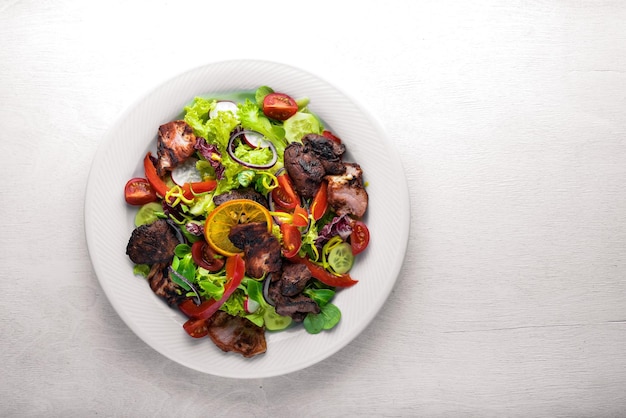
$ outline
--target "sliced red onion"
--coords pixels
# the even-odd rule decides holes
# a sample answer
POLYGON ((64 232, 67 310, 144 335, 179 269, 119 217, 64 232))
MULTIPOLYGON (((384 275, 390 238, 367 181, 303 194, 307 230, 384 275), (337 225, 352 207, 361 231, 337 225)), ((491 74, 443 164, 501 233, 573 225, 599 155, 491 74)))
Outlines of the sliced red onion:
POLYGON ((271 306, 275 306, 275 302, 273 300, 269 295, 269 288, 271 281, 272 274, 268 274, 264 281, 263 286, 263 296, 267 303, 271 305, 271 306))
POLYGON ((194 301, 196 305, 200 305, 201 304, 201 300, 200 296, 198 292, 191 282, 188 281, 187 278, 182 275, 172 268, 172 266, 169 266, 169 269, 170 273, 174 275, 178 279, 185 283, 187 285, 188 285, 191 290, 194 294, 194 301))
POLYGON ((219 101, 217 102, 215 107, 209 112, 209 118, 213 118, 217 117, 219 111, 229 111, 236 115, 237 113, 238 108, 236 103, 232 101, 228 101, 227 100, 223 101, 219 101))
POLYGON ((276 161, 277 163, 278 155, 275 146, 270 141, 266 141, 266 147, 270 149, 272 153, 272 158, 269 163, 263 164, 255 164, 249 163, 240 159, 235 155, 234 148, 235 141, 238 137, 243 136, 250 132, 254 132, 255 131, 242 130, 232 134, 228 142, 227 151, 229 155, 233 160, 242 165, 248 168, 259 169, 268 169, 275 165, 276 161))

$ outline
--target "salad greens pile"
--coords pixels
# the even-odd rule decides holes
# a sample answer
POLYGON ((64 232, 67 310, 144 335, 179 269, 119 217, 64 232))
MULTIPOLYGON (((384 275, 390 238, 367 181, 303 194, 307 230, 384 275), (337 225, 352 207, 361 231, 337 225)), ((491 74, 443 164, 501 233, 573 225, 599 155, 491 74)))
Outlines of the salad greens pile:
MULTIPOLYGON (((171 279, 187 292, 186 297, 221 300, 229 281, 225 269, 211 272, 197 264, 192 249, 194 243, 203 239, 202 230, 206 217, 215 207, 213 196, 244 187, 251 187, 267 197, 278 185, 277 175, 284 167, 284 150, 291 142, 298 141, 306 134, 324 132, 324 126, 321 120, 307 108, 308 98, 296 99, 298 108, 294 115, 283 121, 271 119, 263 113, 262 104, 265 97, 274 92, 270 87, 262 86, 254 92, 237 93, 217 99, 210 97, 197 97, 183 109, 183 119, 192 128, 195 135, 205 140, 198 148, 195 168, 202 181, 216 180, 214 191, 196 194, 186 199, 170 178, 163 179, 169 188, 168 195, 162 197, 170 203, 164 206, 156 202, 147 203, 138 210, 135 222, 137 227, 159 218, 170 219, 178 224, 186 242, 177 246, 171 265, 171 279), (255 147, 243 141, 236 143, 233 150, 232 135, 237 129, 253 131, 261 134, 264 141, 269 141, 275 150, 276 161, 271 167, 267 164, 273 157, 272 146, 255 147), (232 98, 238 111, 220 111, 218 102, 232 98)), ((279 315, 264 295, 263 280, 246 276, 220 308, 232 315, 245 317, 252 322, 269 330, 278 330, 289 327, 292 318, 279 315)), ((338 217, 329 210, 324 216, 301 229, 299 256, 326 270, 333 270, 328 261, 329 256, 351 231, 348 217, 338 217)), ((331 302, 336 292, 335 283, 328 284, 318 280, 311 280, 303 293, 315 301, 322 311, 318 314, 308 313, 302 324, 309 333, 316 333, 333 328, 340 321, 341 311, 331 302)), ((342 271, 328 273, 339 277, 346 274, 352 264, 351 254, 346 254, 344 247, 342 271)), ((272 233, 282 245, 285 239, 279 225, 274 223, 272 233)), ((150 267, 136 264, 135 273, 147 275, 150 267)), ((272 212, 272 215, 288 219, 292 214, 272 212)))

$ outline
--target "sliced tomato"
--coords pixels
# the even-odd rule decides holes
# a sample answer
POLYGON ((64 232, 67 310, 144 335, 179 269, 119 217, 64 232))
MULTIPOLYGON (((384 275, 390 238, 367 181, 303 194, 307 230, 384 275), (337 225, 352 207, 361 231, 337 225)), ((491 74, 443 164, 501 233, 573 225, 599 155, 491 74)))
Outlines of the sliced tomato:
POLYGON ((225 263, 225 259, 217 254, 205 240, 198 240, 192 246, 191 251, 194 262, 199 266, 211 272, 216 272, 222 269, 225 263))
POLYGON ((339 144, 341 144, 341 139, 336 136, 331 132, 327 130, 324 130, 321 135, 339 144))
POLYGON ((292 219, 292 224, 295 226, 299 227, 303 227, 308 226, 309 222, 308 212, 298 204, 294 210, 292 219))
POLYGON ((183 325, 183 327, 190 336, 194 338, 200 338, 204 337, 208 335, 208 327, 206 319, 188 319, 183 325))
POLYGON ((151 186, 158 196, 165 197, 165 195, 169 189, 165 183, 158 175, 155 167, 151 159, 151 154, 149 151, 144 159, 144 169, 146 177, 151 186))
POLYGON ((217 187, 217 180, 208 180, 201 182, 186 183, 182 186, 183 192, 183 196, 188 199, 194 199, 195 195, 212 191, 217 187))
POLYGON ((311 214, 316 222, 318 220, 325 214, 328 206, 327 191, 328 184, 324 181, 321 185, 317 192, 311 205, 311 214))
POLYGON ((283 255, 288 258, 296 256, 301 246, 301 233, 295 225, 286 223, 282 223, 280 226, 281 233, 283 238, 283 255))
POLYGON ((179 306, 180 311, 191 319, 206 319, 212 316, 232 294, 237 288, 243 279, 245 272, 245 263, 240 254, 228 258, 226 262, 226 273, 227 281, 225 285, 225 290, 221 299, 217 301, 214 299, 205 300, 200 305, 196 305, 193 299, 185 299, 179 306))
POLYGON ((321 282, 329 286, 338 287, 349 287, 357 283, 358 281, 351 278, 351 276, 347 273, 338 275, 330 273, 322 267, 314 263, 305 257, 295 256, 288 259, 292 262, 303 264, 308 268, 312 276, 321 282))
POLYGON ((283 121, 294 115, 298 111, 298 106, 295 100, 289 96, 282 93, 271 93, 264 97, 262 107, 263 113, 269 118, 283 121))
POLYGON ((142 205, 153 202, 157 200, 157 196, 150 184, 145 178, 136 177, 129 180, 125 185, 124 192, 126 202, 132 205, 142 205))
POLYGON ((300 200, 293 187, 291 180, 288 175, 289 174, 284 173, 277 176, 278 186, 272 190, 272 198, 275 203, 282 208, 287 209, 293 209, 299 204, 300 200))
POLYGON ((360 221, 355 221, 352 226, 352 232, 350 236, 350 241, 353 255, 356 255, 360 253, 365 250, 369 243, 370 237, 369 230, 364 222, 360 221))

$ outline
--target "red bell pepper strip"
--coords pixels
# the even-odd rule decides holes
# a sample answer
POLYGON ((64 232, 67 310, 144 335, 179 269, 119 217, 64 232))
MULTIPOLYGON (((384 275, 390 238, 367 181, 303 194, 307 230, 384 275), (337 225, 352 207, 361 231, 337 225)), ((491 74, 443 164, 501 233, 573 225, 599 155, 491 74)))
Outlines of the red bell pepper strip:
POLYGON ((217 180, 208 180, 206 181, 190 183, 186 183, 182 186, 183 192, 183 196, 188 199, 192 199, 196 196, 193 195, 213 191, 217 186, 217 180))
POLYGON ((203 301, 200 305, 196 305, 193 299, 185 299, 179 306, 180 311, 191 319, 208 319, 215 313, 232 294, 240 284, 245 274, 245 263, 240 254, 228 258, 226 262, 226 273, 227 281, 225 285, 224 293, 221 299, 217 301, 213 299, 203 301))
POLYGON ((307 258, 296 255, 288 259, 294 263, 304 264, 310 271, 312 276, 324 284, 335 287, 349 287, 357 283, 358 281, 351 278, 349 274, 336 275, 329 272, 322 267, 314 263, 307 258))
POLYGON ((165 183, 158 175, 155 167, 151 159, 151 154, 149 151, 144 159, 144 168, 146 177, 151 186, 154 190, 160 197, 164 198, 166 194, 169 189, 165 183))

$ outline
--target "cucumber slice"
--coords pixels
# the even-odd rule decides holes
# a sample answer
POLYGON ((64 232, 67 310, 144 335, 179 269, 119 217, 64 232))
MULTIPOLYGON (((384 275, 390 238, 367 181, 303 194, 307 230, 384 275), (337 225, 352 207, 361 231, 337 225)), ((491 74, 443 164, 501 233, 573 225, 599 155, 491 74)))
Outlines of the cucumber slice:
POLYGON ((339 244, 332 248, 327 257, 327 261, 329 265, 333 271, 339 274, 343 274, 348 272, 353 265, 354 261, 354 256, 352 253, 351 245, 345 242, 339 244))
POLYGON ((275 309, 271 306, 267 306, 267 307, 264 313, 264 321, 266 329, 271 331, 275 331, 282 330, 288 327, 292 322, 292 318, 287 316, 282 316, 276 313, 275 309))
POLYGON ((135 216, 135 226, 138 227, 145 224, 151 224, 159 218, 159 214, 163 214, 163 209, 161 204, 156 202, 152 202, 144 205, 140 207, 135 216))
POLYGON ((322 126, 316 116, 310 113, 298 112, 286 120, 284 122, 283 126, 285 130, 285 137, 288 142, 300 141, 304 135, 311 133, 321 134, 322 130, 322 126))

